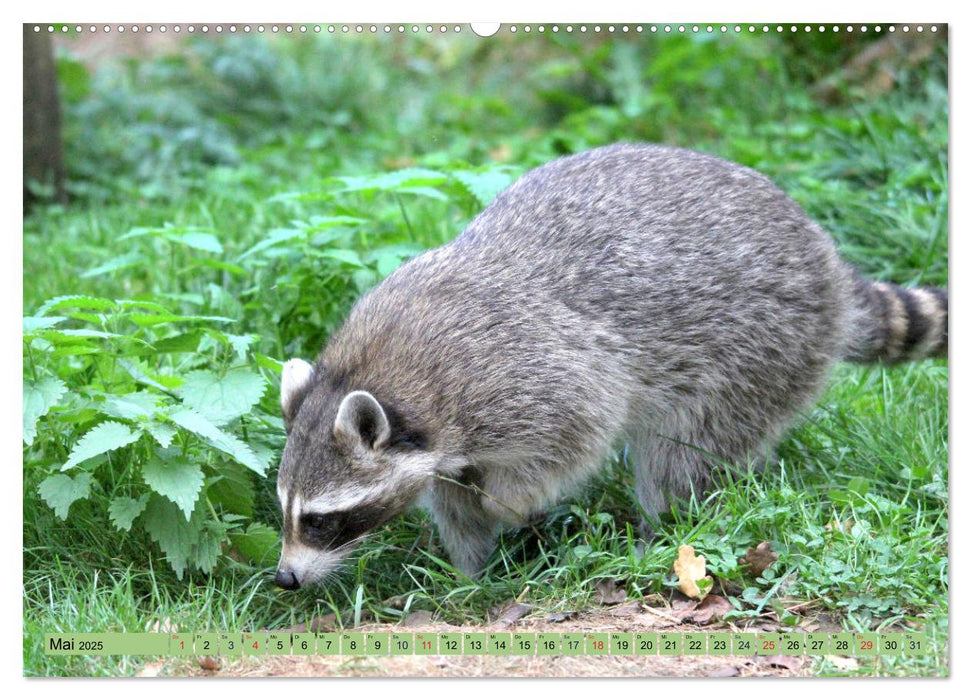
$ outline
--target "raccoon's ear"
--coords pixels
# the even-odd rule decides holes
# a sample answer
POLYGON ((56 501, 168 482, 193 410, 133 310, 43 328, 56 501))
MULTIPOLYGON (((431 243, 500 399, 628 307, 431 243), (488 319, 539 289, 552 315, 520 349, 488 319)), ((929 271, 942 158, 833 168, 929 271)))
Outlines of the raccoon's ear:
POLYGON ((390 436, 390 425, 386 413, 380 404, 370 393, 363 391, 353 391, 344 397, 339 407, 334 427, 334 435, 360 444, 369 449, 378 449, 386 444, 390 436))
POLYGON ((284 363, 281 384, 281 406, 285 422, 288 428, 305 397, 314 376, 314 369, 311 364, 301 359, 292 359, 284 363))

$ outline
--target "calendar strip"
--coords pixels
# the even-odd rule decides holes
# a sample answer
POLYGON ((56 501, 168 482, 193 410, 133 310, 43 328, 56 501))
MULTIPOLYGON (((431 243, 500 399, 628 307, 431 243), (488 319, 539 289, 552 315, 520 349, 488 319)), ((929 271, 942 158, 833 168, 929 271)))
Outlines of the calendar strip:
POLYGON ((179 633, 52 633, 45 636, 44 650, 47 655, 109 656, 114 655, 183 656, 205 655, 230 657, 288 655, 327 656, 455 655, 526 656, 580 655, 591 656, 678 656, 837 655, 861 657, 928 654, 926 635, 922 632, 820 634, 816 633, 596 632, 557 633, 541 632, 363 632, 295 633, 266 631, 239 633, 215 632, 179 633))

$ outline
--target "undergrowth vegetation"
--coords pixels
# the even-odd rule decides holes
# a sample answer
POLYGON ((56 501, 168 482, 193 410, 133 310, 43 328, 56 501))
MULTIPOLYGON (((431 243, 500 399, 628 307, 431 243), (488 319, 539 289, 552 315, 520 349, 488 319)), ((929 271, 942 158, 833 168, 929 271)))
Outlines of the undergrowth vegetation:
POLYGON ((839 367, 829 392, 779 448, 779 461, 761 474, 726 473, 713 494, 677 504, 655 542, 641 552, 633 534, 638 516, 623 450, 594 484, 529 530, 508 534, 481 582, 452 570, 427 517, 417 510, 374 533, 328 586, 290 593, 274 589, 270 576, 280 549, 274 479, 285 435, 278 408, 280 366, 289 357, 313 358, 358 297, 411 256, 452 239, 515 176, 554 157, 621 140, 661 142, 709 151, 760 170, 775 180, 838 240, 844 256, 869 276, 906 284, 948 284, 947 40, 922 61, 897 65, 895 86, 871 91, 841 82, 836 95, 822 96, 819 85, 867 42, 817 36, 502 36, 486 41, 467 35, 434 37, 334 36, 199 38, 177 44, 177 52, 92 66, 75 59, 68 41, 58 54, 71 204, 37 203, 25 214, 23 339, 24 665, 27 675, 131 673, 133 660, 45 657, 39 647, 45 631, 145 631, 165 625, 197 630, 243 630, 295 626, 333 612, 348 625, 366 619, 393 620, 423 608, 453 622, 482 622, 492 606, 518 596, 546 611, 574 611, 593 603, 598 580, 622 580, 631 596, 672 591, 671 566, 678 544, 691 543, 730 592, 734 621, 772 613, 792 627, 820 618, 850 630, 876 630, 906 625, 927 630, 934 654, 928 658, 866 662, 865 673, 946 674, 948 546, 948 376, 944 361, 887 368, 839 367), (767 540, 779 555, 778 563, 754 578, 739 561, 749 548, 767 540))

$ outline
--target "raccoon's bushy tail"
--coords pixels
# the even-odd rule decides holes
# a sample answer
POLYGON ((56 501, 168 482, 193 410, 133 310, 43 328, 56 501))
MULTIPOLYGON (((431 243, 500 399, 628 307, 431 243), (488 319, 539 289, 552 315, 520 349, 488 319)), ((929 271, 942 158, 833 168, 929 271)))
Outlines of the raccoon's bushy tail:
POLYGON ((855 280, 856 322, 855 340, 845 356, 846 360, 861 363, 883 362, 890 363, 932 358, 946 358, 948 354, 948 295, 946 289, 927 287, 904 288, 891 283, 871 281, 857 275, 855 280))

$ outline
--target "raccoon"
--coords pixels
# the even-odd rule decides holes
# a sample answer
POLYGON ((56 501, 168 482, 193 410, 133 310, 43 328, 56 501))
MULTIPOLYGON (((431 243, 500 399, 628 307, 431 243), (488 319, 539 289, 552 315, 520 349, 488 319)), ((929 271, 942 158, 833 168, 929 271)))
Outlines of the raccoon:
POLYGON ((839 258, 831 238, 766 177, 750 169, 700 152, 653 145, 618 144, 562 158, 530 171, 502 192, 454 241, 408 261, 359 301, 314 364, 291 359, 282 370, 281 404, 288 437, 279 469, 278 492, 283 515, 283 548, 275 582, 290 590, 321 580, 367 534, 417 502, 430 511, 453 565, 471 576, 482 571, 502 529, 521 526, 587 481, 620 443, 628 444, 647 539, 670 499, 704 488, 715 465, 765 460, 784 431, 819 396, 835 361, 893 362, 947 356, 948 301, 945 289, 905 288, 864 279, 839 258))

